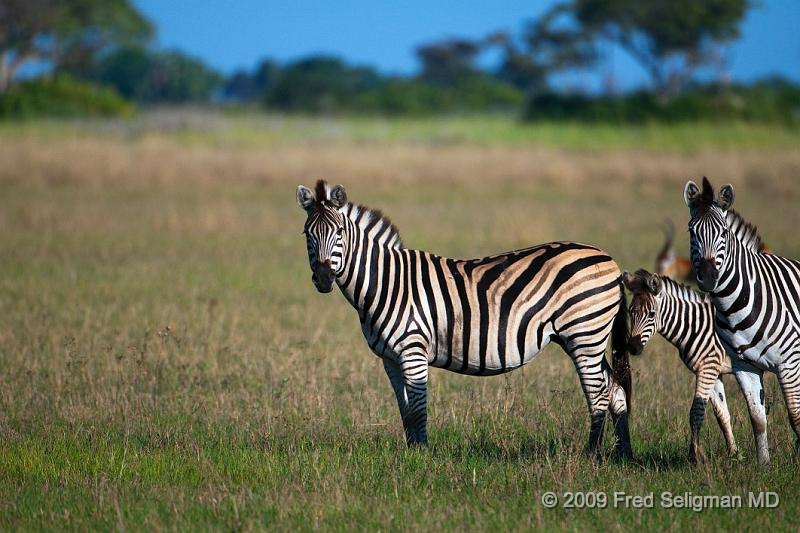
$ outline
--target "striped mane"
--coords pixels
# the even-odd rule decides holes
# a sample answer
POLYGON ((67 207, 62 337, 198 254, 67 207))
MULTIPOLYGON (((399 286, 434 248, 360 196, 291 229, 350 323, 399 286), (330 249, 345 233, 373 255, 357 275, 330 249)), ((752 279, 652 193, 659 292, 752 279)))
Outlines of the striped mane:
POLYGON ((313 209, 320 210, 327 208, 339 209, 366 234, 372 234, 380 237, 384 245, 397 249, 404 248, 398 229, 381 211, 372 209, 362 205, 347 202, 343 188, 339 186, 332 188, 326 180, 321 179, 316 182, 313 200, 313 209))
POLYGON ((683 301, 695 303, 711 304, 710 296, 707 294, 698 292, 698 291, 686 285, 680 283, 666 276, 659 276, 663 284, 663 291, 667 294, 683 301))
POLYGON ((626 283, 627 288, 633 292, 634 296, 637 294, 653 294, 647 283, 648 278, 655 276, 661 281, 662 286, 661 293, 679 300, 692 303, 705 303, 710 302, 708 295, 699 292, 688 286, 682 284, 667 276, 655 274, 653 274, 643 269, 639 269, 632 275, 626 283))
POLYGON ((730 231, 732 231, 738 241, 748 249, 756 253, 764 252, 765 246, 761 239, 756 226, 746 221, 741 214, 731 208, 726 212, 726 216, 730 231))
POLYGON ((389 248, 399 249, 403 248, 403 243, 397 227, 379 210, 371 209, 365 206, 357 204, 348 204, 347 215, 366 235, 370 231, 375 232, 377 228, 387 228, 377 232, 374 234, 381 234, 384 241, 389 248))

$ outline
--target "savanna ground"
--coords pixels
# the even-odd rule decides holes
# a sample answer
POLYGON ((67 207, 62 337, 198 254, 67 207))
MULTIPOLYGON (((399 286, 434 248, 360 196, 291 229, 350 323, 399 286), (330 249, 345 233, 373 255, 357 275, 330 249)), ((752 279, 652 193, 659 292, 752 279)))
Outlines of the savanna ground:
POLYGON ((756 223, 774 251, 799 258, 800 131, 754 126, 690 126, 626 128, 545 125, 521 127, 494 119, 393 122, 175 115, 164 112, 126 123, 105 122, 2 125, 0 135, 0 529, 312 529, 568 529, 798 528, 800 512, 794 439, 774 376, 766 378, 772 464, 764 470, 753 465, 754 448, 746 409, 733 379, 725 378, 736 436, 746 460, 731 464, 710 410, 702 434, 707 460, 695 469, 686 464, 692 377, 661 339, 634 361, 633 463, 592 464, 582 456, 588 429, 586 406, 568 357, 551 347, 529 366, 505 376, 480 379, 432 370, 429 401, 430 448, 406 451, 394 398, 380 363, 366 348, 354 313, 339 294, 319 295, 311 284, 294 187, 321 177, 345 185, 352 200, 382 209, 396 222, 407 245, 457 257, 475 257, 557 239, 586 241, 604 248, 626 269, 650 267, 662 241, 661 224, 666 216, 677 223, 679 250, 688 251, 681 191, 686 178, 707 175, 717 184, 734 183, 738 208, 756 223), (764 490, 780 494, 778 509, 750 508, 702 511, 658 509, 660 492, 729 495, 764 490), (656 509, 546 509, 539 502, 544 491, 598 491, 656 495, 656 509))

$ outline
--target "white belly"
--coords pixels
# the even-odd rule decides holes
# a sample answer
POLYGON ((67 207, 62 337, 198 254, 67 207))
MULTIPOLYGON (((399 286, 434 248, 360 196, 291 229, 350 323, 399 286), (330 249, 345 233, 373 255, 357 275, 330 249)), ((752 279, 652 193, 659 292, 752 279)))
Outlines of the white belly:
POLYGON ((722 340, 726 350, 732 359, 738 359, 746 362, 761 369, 774 372, 787 354, 782 354, 777 344, 765 336, 759 343, 743 350, 740 347, 747 346, 753 341, 754 332, 759 328, 757 324, 751 329, 737 332, 733 334, 725 330, 717 329, 717 332, 722 340))

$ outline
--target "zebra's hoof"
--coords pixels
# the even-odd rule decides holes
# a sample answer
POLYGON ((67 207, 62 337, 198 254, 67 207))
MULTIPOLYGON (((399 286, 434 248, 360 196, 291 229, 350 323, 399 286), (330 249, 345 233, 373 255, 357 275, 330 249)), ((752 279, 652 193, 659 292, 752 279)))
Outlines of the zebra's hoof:
POLYGON ((690 450, 688 457, 688 461, 691 466, 696 466, 701 463, 705 463, 706 459, 705 455, 702 450, 693 451, 695 450, 690 450))
POLYGON ((635 458, 631 450, 626 452, 615 452, 612 457, 615 461, 620 462, 626 463, 630 462, 634 462, 635 458))
POLYGON ((604 458, 600 450, 596 449, 586 448, 584 451, 584 456, 595 464, 600 466, 604 462, 604 458))
POLYGON ((742 449, 736 449, 730 451, 729 457, 730 461, 737 463, 746 461, 746 456, 742 449))
POLYGON ((612 458, 618 461, 624 461, 626 462, 634 460, 634 455, 631 448, 628 446, 616 446, 613 453, 612 458))

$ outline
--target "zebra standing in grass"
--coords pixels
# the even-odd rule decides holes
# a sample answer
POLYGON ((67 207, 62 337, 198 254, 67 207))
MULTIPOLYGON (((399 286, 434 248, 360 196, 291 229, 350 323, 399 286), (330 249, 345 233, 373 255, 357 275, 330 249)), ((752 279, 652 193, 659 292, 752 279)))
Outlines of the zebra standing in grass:
POLYGON ((707 295, 702 294, 678 283, 669 278, 650 273, 645 270, 638 270, 635 274, 623 273, 623 283, 634 294, 629 308, 631 323, 630 339, 628 349, 631 354, 639 356, 656 331, 678 349, 679 356, 688 369, 696 375, 695 389, 689 417, 691 436, 689 452, 689 462, 696 463, 699 452, 699 433, 703 422, 707 402, 710 400, 730 454, 736 456, 737 450, 723 384, 719 378, 720 374, 731 374, 731 362, 714 330, 714 307, 707 295))
POLYGON ((331 187, 320 179, 313 190, 299 185, 296 201, 308 213, 304 229, 313 282, 319 292, 330 293, 334 281, 358 313, 362 331, 371 349, 381 360, 396 395, 408 446, 427 444, 426 418, 428 369, 430 365, 463 374, 486 376, 507 372, 531 361, 551 340, 558 344, 570 355, 576 367, 592 418, 588 451, 599 460, 606 410, 611 410, 617 436, 617 451, 628 458, 632 455, 628 432, 628 399, 630 395, 630 373, 625 346, 627 339, 627 310, 619 268, 608 255, 594 247, 570 242, 557 242, 474 260, 454 260, 404 247, 396 228, 379 212, 348 202, 343 186, 331 187), (613 373, 605 358, 605 348, 611 335, 614 361, 613 373))
POLYGON ((769 463, 763 384, 763 371, 775 372, 784 395, 790 421, 800 444, 800 308, 800 262, 769 254, 755 251, 760 240, 755 227, 745 224, 743 230, 730 224, 726 215, 734 200, 734 190, 729 184, 721 188, 717 198, 708 179, 703 177, 703 191, 691 180, 684 187, 684 199, 690 211, 689 226, 692 262, 700 288, 709 293, 716 312, 716 331, 732 361, 734 373, 746 396, 756 441, 758 460, 761 464, 769 463))

